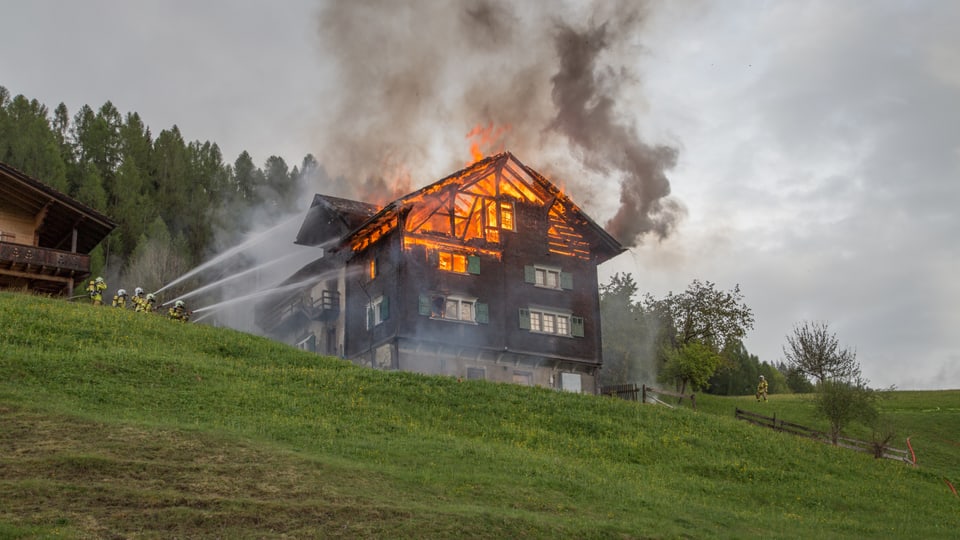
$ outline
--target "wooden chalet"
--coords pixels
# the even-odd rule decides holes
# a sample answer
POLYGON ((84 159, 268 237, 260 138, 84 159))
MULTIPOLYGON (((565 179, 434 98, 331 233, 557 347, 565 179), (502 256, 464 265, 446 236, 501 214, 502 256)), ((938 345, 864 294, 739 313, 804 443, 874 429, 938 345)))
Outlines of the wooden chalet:
POLYGON ((0 161, 0 289, 24 289, 46 294, 72 296, 75 286, 90 276, 90 253, 117 225, 108 217, 0 161))
POLYGON ((323 354, 335 354, 370 367, 542 386, 595 394, 597 373, 601 365, 601 336, 597 266, 624 251, 622 247, 552 183, 507 152, 483 160, 380 208, 359 202, 316 195, 295 242, 324 248, 322 257, 292 275, 278 293, 257 306, 256 323, 271 337, 323 354))

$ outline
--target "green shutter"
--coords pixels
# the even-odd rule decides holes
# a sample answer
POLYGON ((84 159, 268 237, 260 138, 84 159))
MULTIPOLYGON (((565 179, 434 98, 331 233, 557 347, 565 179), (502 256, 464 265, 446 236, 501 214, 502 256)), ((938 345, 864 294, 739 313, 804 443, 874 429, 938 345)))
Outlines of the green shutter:
POLYGON ((315 352, 317 351, 316 344, 316 335, 312 333, 307 342, 307 350, 311 352, 315 352))
POLYGON ((527 283, 536 283, 536 277, 535 268, 532 266, 524 266, 524 281, 527 283))
POLYGON ((380 305, 380 320, 383 321, 387 320, 389 316, 389 306, 388 297, 384 296, 380 305))
POLYGON ((569 290, 573 290, 573 274, 566 272, 560 272, 560 286, 562 289, 569 290))
POLYGON ((488 304, 484 303, 477 302, 475 305, 475 319, 477 323, 481 323, 485 324, 489 323, 489 311, 488 304))
POLYGON ((480 275, 480 257, 478 256, 472 255, 467 257, 467 272, 471 274, 480 275))
POLYGON ((584 326, 584 319, 581 317, 571 316, 571 335, 575 337, 584 337, 585 333, 584 326))
POLYGON ((366 310, 367 318, 367 328, 372 329, 375 325, 375 314, 372 305, 368 305, 366 310))
POLYGON ((530 314, 529 309, 523 308, 519 308, 519 325, 520 329, 525 330, 530 330, 530 314))
POLYGON ((419 301, 418 312, 420 315, 429 316, 431 315, 431 298, 427 295, 420 294, 419 297, 419 301))

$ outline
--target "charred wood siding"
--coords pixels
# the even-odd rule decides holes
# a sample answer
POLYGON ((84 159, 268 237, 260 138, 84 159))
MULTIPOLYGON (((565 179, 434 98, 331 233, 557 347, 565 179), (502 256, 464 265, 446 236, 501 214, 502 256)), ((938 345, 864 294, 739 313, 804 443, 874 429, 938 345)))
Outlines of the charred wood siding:
POLYGON ((551 353, 559 357, 574 358, 584 362, 599 365, 600 355, 597 271, 595 263, 575 257, 558 255, 550 252, 546 239, 549 222, 544 208, 519 207, 518 219, 523 219, 523 227, 505 240, 502 266, 503 280, 503 315, 506 347, 519 351, 540 351, 551 353), (520 328, 520 310, 532 308, 564 312, 583 320, 583 335, 574 337, 555 336, 520 328), (551 268, 569 276, 572 286, 565 288, 540 287, 527 281, 527 267, 551 268))
POLYGON ((397 312, 404 301, 399 295, 400 235, 395 229, 367 249, 355 254, 347 263, 345 335, 344 351, 348 358, 367 353, 395 336, 401 319, 397 312), (371 322, 371 307, 379 299, 383 299, 377 306, 371 322))

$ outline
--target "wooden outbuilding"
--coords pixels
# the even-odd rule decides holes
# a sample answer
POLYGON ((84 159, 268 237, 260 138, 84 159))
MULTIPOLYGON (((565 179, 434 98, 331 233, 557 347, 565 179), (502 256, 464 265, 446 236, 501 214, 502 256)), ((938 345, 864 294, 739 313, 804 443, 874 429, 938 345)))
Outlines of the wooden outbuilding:
POLYGON ((90 252, 117 226, 112 220, 86 205, 5 164, 0 161, 0 289, 15 289, 28 290, 43 294, 73 296, 75 287, 90 276, 90 252))

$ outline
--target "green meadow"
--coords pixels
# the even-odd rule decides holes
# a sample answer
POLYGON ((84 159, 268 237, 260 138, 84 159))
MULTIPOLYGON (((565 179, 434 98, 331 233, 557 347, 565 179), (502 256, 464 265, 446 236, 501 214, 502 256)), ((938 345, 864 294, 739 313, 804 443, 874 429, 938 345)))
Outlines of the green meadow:
MULTIPOLYGON (((697 411, 528 387, 370 370, 232 330, 172 322, 162 317, 11 293, 0 295, 0 538, 955 538, 960 530, 960 499, 949 487, 960 486, 960 391, 890 392, 878 404, 897 433, 892 445, 905 449, 908 436, 919 466, 887 460, 750 425, 733 419, 736 406, 819 428, 809 396, 771 395, 770 401, 697 395, 697 411)), ((869 439, 866 428, 851 426, 850 435, 869 439)))

